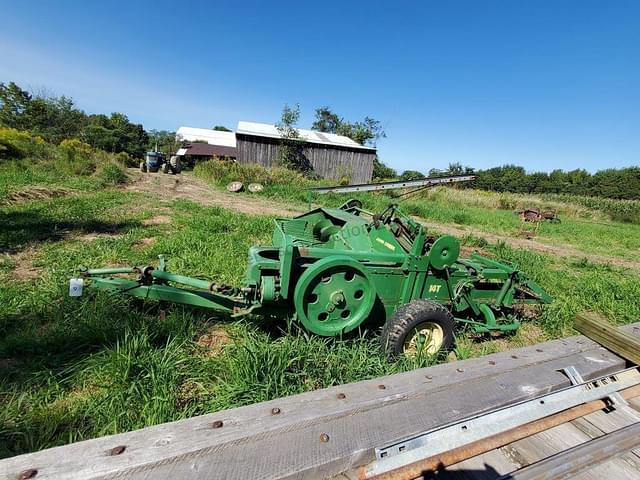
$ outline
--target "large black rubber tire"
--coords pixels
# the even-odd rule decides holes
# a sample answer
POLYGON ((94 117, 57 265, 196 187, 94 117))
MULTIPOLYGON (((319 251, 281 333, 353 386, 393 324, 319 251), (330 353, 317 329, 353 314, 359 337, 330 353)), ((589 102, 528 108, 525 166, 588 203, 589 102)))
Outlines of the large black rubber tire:
POLYGON ((146 162, 142 161, 144 162, 140 162, 140 171, 144 173, 148 172, 147 171, 147 169, 146 162))
POLYGON ((381 341, 389 359, 396 358, 404 353, 404 345, 408 334, 418 325, 424 322, 431 322, 441 326, 443 333, 443 341, 438 353, 449 350, 453 344, 455 321, 452 315, 444 306, 430 300, 418 299, 399 307, 393 315, 385 324, 382 331, 381 341))
POLYGON ((178 156, 178 158, 170 160, 170 167, 172 171, 173 174, 177 174, 181 173, 182 167, 182 163, 180 158, 178 156))

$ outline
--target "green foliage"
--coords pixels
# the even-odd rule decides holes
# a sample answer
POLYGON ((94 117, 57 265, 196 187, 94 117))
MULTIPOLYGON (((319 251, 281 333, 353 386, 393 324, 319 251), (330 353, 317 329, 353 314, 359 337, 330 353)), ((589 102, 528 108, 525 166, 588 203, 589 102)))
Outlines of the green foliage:
POLYGON ((392 168, 388 166, 378 158, 377 154, 374 159, 373 166, 373 173, 372 175, 374 180, 387 179, 395 178, 397 176, 397 172, 392 168))
POLYGON ((399 178, 402 181, 407 181, 421 179, 425 178, 425 175, 418 171, 410 170, 405 170, 407 171, 403 171, 399 178))
POLYGON ((566 194, 582 196, 590 196, 629 200, 640 200, 640 167, 632 167, 620 169, 607 169, 591 174, 585 170, 575 170, 566 172, 561 170, 555 170, 549 173, 538 172, 527 174, 523 167, 512 165, 476 171, 477 178, 472 186, 483 189, 500 192, 529 193, 545 193, 566 194))
POLYGON ((316 108, 315 115, 315 120, 311 128, 318 131, 332 133, 349 137, 361 145, 374 144, 381 138, 386 138, 386 134, 380 121, 367 116, 363 121, 350 122, 346 121, 341 117, 335 113, 327 106, 316 108))
POLYGON ((0 149, 7 157, 0 162, 0 204, 13 198, 30 197, 29 188, 42 185, 45 192, 50 185, 64 186, 76 189, 89 190, 123 183, 127 180, 122 155, 113 155, 93 148, 77 139, 64 140, 59 146, 45 142, 42 138, 29 133, 6 128, 0 128, 0 146, 6 146, 6 150, 0 149))
POLYGON ((212 129, 216 131, 231 132, 232 132, 232 130, 224 126, 220 125, 215 125, 212 129))
POLYGON ((93 147, 99 149, 113 153, 124 152, 132 156, 139 158, 143 156, 149 144, 149 136, 144 130, 141 124, 134 124, 129 121, 126 115, 119 113, 113 113, 109 116, 102 114, 92 115, 88 116, 86 127, 82 130, 81 138, 93 147))
POLYGON ((299 132, 296 127, 300 114, 299 104, 291 107, 285 104, 280 121, 276 126, 281 138, 278 153, 278 164, 283 167, 298 170, 304 172, 313 170, 304 155, 304 141, 300 136, 299 132))
POLYGON ((265 168, 259 165, 247 164, 242 164, 232 161, 216 159, 197 163, 194 168, 194 174, 199 177, 221 187, 225 187, 229 183, 233 181, 240 181, 245 185, 252 183, 259 183, 265 186, 273 186, 280 185, 288 187, 293 183, 302 188, 312 185, 312 182, 305 176, 298 171, 282 167, 265 168))
POLYGON ((613 220, 629 223, 640 224, 640 200, 618 200, 607 198, 560 194, 561 195, 550 194, 542 194, 542 198, 558 202, 568 202, 583 206, 593 210, 602 212, 608 215, 613 220))
MULTIPOLYGON (((428 360, 388 363, 379 349, 377 332, 366 332, 343 339, 325 339, 303 333, 288 322, 213 320, 209 313, 174 305, 161 320, 155 304, 107 294, 89 295, 76 300, 66 296, 66 281, 78 265, 132 264, 143 265, 153 262, 158 253, 168 253, 171 270, 237 285, 242 281, 248 246, 268 243, 273 226, 270 216, 248 216, 215 207, 205 207, 182 200, 161 205, 161 213, 171 217, 171 223, 145 226, 143 220, 159 214, 156 198, 121 191, 90 191, 73 197, 37 200, 1 208, 0 243, 4 249, 14 251, 30 244, 35 252, 30 260, 40 274, 36 280, 14 280, 15 260, 0 264, 0 389, 3 405, 0 414, 0 458, 107 434, 112 434, 324 387, 400 372, 428 364, 428 360), (213 330, 226 332, 227 340, 215 353, 198 341, 213 330), (81 237, 98 232, 112 232, 89 241, 81 237), (142 238, 155 237, 157 242, 141 248, 142 238)), ((527 322, 524 327, 538 336, 518 335, 496 339, 469 340, 460 331, 455 352, 461 359, 572 333, 572 318, 578 310, 595 309, 620 324, 635 321, 640 315, 640 278, 636 273, 583 261, 566 260, 489 243, 478 237, 467 237, 463 243, 490 256, 514 262, 553 294, 557 301, 543 310, 538 320, 527 322)), ((471 224, 500 225, 514 217, 510 212, 478 207, 465 207, 461 199, 481 201, 485 192, 438 190, 408 205, 421 214, 443 221, 462 211, 471 224)), ((305 178, 286 169, 256 170, 242 166, 229 175, 253 171, 258 177, 244 179, 279 185, 296 185, 305 178)), ((386 199, 380 195, 363 196, 367 207, 379 207, 386 199)), ((218 177, 225 173, 224 163, 205 162, 218 177)), ((571 231, 571 242, 589 230, 571 231)), ((6 170, 0 169, 0 181, 8 181, 6 170)), ((342 198, 322 197, 337 204, 342 198)))
POLYGON ((162 131, 154 130, 148 131, 148 142, 146 148, 147 150, 152 151, 157 147, 159 151, 167 155, 170 155, 174 153, 181 147, 184 142, 176 138, 176 132, 161 130, 162 131))
POLYGON ((141 125, 131 123, 125 115, 120 113, 113 113, 109 116, 103 115, 88 115, 76 108, 72 99, 62 96, 33 95, 12 82, 8 84, 0 83, 0 126, 29 131, 51 143, 59 143, 68 139, 78 139, 95 148, 115 153, 123 152, 140 157, 144 152, 149 138, 141 125))
POLYGON ((28 132, 18 130, 14 128, 6 128, 0 127, 0 159, 13 159, 22 158, 28 156, 41 156, 45 150, 44 145, 45 143, 43 139, 28 132))

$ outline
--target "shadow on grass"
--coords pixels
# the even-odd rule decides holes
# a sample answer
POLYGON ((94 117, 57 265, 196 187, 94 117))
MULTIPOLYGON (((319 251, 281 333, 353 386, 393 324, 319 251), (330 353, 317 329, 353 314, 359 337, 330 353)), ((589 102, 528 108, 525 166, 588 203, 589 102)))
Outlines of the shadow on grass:
POLYGON ((62 296, 60 301, 43 305, 35 310, 26 305, 23 310, 10 315, 0 315, 0 385, 18 385, 41 374, 58 375, 81 362, 83 358, 118 343, 127 332, 146 330, 153 333, 154 342, 161 347, 168 337, 187 333, 179 331, 185 327, 170 321, 162 321, 158 314, 158 305, 105 294, 80 300, 62 296))
POLYGON ((86 234, 90 233, 115 235, 121 233, 125 233, 142 225, 140 221, 129 220, 113 222, 93 219, 83 219, 79 218, 58 220, 34 211, 0 213, 0 253, 14 253, 27 243, 50 241, 61 241, 73 234, 86 234))

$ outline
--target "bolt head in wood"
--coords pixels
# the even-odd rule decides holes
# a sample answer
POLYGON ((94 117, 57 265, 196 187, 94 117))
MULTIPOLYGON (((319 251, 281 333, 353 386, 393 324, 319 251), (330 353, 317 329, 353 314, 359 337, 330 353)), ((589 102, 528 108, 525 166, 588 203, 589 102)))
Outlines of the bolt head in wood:
POLYGON ((108 451, 109 455, 114 456, 122 454, 126 450, 126 446, 124 445, 119 445, 108 451))
POLYGON ((17 480, 28 480, 33 478, 37 476, 39 470, 35 469, 28 469, 24 471, 23 471, 17 476, 17 480))
POLYGON ((320 441, 324 443, 326 443, 328 442, 330 438, 328 434, 324 433, 323 432, 320 436, 320 441))

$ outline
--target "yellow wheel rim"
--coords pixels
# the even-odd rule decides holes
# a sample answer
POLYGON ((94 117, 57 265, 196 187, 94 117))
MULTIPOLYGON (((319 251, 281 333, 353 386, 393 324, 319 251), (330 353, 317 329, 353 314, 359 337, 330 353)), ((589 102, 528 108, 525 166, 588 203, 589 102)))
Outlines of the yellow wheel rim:
POLYGON ((424 322, 419 324, 410 331, 405 340, 403 350, 405 355, 410 356, 417 356, 420 354, 427 354, 432 355, 438 352, 442 347, 444 340, 444 332, 441 326, 433 322, 424 322))

